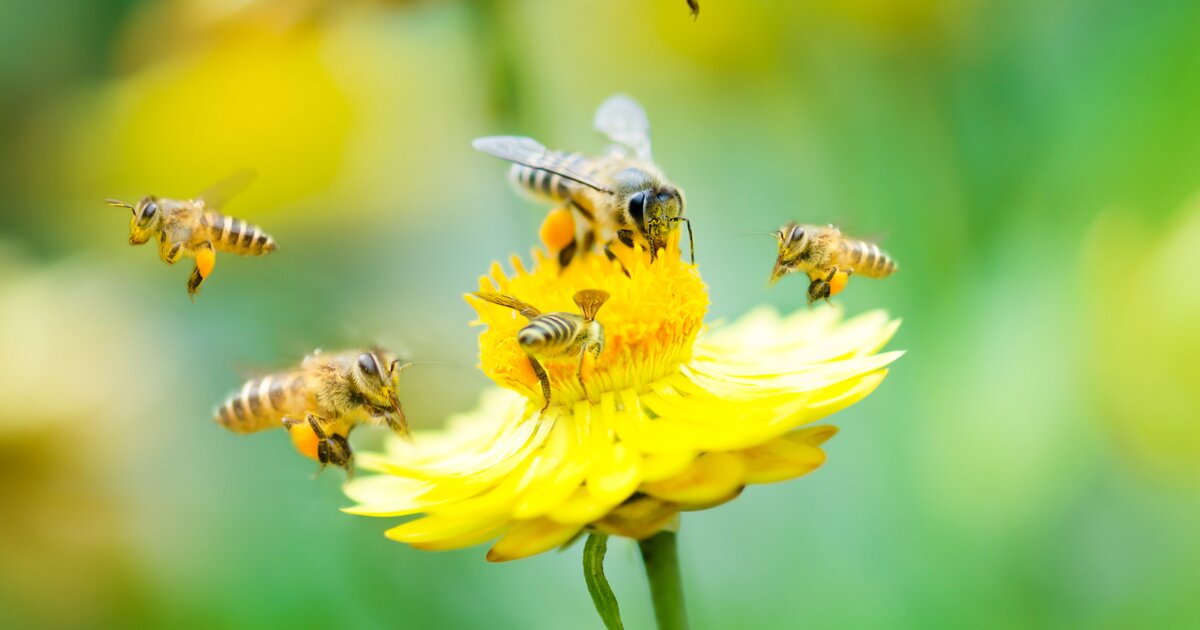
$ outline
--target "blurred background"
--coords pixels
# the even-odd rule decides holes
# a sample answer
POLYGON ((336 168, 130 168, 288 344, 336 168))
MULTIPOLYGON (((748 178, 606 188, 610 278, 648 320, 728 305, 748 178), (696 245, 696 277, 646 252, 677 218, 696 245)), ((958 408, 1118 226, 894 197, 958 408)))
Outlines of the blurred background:
MULTIPOLYGON (((686 516, 680 540, 693 627, 1177 627, 1200 624, 1200 288, 1200 4, 1183 0, 1136 4, 1114 0, 704 0, 694 23, 683 0, 361 0, 84 0, 0 4, 0 590, 0 625, 88 626, 601 627, 582 581, 578 548, 499 566, 483 562, 484 549, 422 553, 382 538, 390 522, 344 515, 336 470, 311 480, 314 465, 296 455, 281 432, 236 437, 211 422, 211 410, 248 375, 293 363, 310 350, 376 343, 405 348, 415 359, 447 362, 407 373, 402 399, 417 426, 438 426, 447 414, 470 408, 486 382, 476 370, 472 313, 461 298, 491 261, 531 248, 544 209, 510 192, 503 163, 470 150, 476 135, 526 133, 556 148, 597 151, 604 143, 590 127, 595 105, 618 90, 638 97, 652 117, 657 162, 687 192, 701 268, 712 291, 711 319, 731 318, 762 302, 802 309, 805 283, 794 277, 766 290, 775 244, 763 234, 792 218, 878 239, 902 266, 888 281, 855 280, 838 300, 850 314, 882 306, 905 321, 891 347, 908 351, 876 394, 832 420, 842 428, 825 467, 800 482, 753 488, 728 507, 686 516), (265 227, 282 245, 267 259, 222 258, 195 304, 184 295, 188 268, 162 265, 153 247, 128 246, 128 211, 105 207, 103 198, 188 197, 243 167, 260 176, 227 210, 265 227)), ((630 628, 652 621, 635 545, 613 541, 607 568, 630 628)))

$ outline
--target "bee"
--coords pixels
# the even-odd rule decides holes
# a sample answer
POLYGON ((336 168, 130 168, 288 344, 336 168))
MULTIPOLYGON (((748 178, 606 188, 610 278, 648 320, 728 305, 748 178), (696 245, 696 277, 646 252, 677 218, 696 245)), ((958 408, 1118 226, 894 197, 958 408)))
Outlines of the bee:
POLYGON ((573 298, 580 310, 580 314, 565 312, 542 313, 534 307, 508 295, 484 292, 472 294, 482 300, 516 310, 530 322, 518 332, 518 343, 528 356, 530 364, 540 383, 545 400, 544 412, 549 406, 551 399, 550 379, 538 359, 549 360, 579 356, 577 377, 587 397, 587 389, 582 377, 584 357, 590 352, 596 360, 606 346, 603 326, 595 320, 597 312, 610 296, 607 292, 599 290, 583 290, 576 293, 573 298))
POLYGON ((239 391, 229 397, 215 413, 215 421, 234 433, 248 433, 282 427, 287 429, 298 451, 321 464, 321 470, 330 463, 352 473, 353 454, 348 441, 350 431, 359 424, 370 422, 386 425, 401 436, 408 436, 408 424, 397 394, 400 374, 412 365, 383 350, 372 349, 325 353, 318 351, 306 357, 297 369, 248 380, 239 391))
POLYGON ((224 199, 233 195, 246 185, 252 177, 248 172, 241 172, 212 187, 194 199, 182 200, 145 196, 134 205, 115 199, 107 199, 108 206, 127 208, 132 212, 129 241, 130 245, 143 245, 153 238, 158 240, 160 259, 169 264, 174 264, 185 256, 194 257, 196 262, 187 283, 187 293, 193 300, 204 280, 210 275, 215 264, 215 251, 228 252, 244 256, 260 256, 274 251, 277 247, 274 239, 257 226, 216 211, 224 199))
POLYGON ((700 9, 698 0, 687 0, 687 4, 694 20, 698 19, 700 9))
POLYGON ((809 278, 808 300, 809 304, 821 299, 826 299, 842 290, 852 274, 873 278, 885 278, 897 270, 897 263, 874 243, 843 236, 839 229, 831 225, 824 227, 788 222, 775 235, 779 241, 777 258, 770 279, 772 285, 789 272, 805 271, 809 278))
POLYGON ((589 252, 598 240, 609 259, 615 259, 610 245, 615 239, 631 248, 636 242, 649 251, 652 259, 667 245, 669 235, 682 223, 687 223, 691 257, 694 264, 694 245, 690 222, 685 216, 685 200, 681 190, 669 182, 652 160, 648 118, 641 106, 629 96, 615 95, 603 102, 596 112, 593 126, 616 144, 602 157, 586 157, 580 154, 549 150, 532 138, 517 136, 493 136, 475 139, 473 145, 476 149, 512 162, 510 177, 517 187, 545 200, 563 205, 565 210, 581 219, 582 234, 574 234, 558 252, 560 266, 565 267, 578 251, 589 252))

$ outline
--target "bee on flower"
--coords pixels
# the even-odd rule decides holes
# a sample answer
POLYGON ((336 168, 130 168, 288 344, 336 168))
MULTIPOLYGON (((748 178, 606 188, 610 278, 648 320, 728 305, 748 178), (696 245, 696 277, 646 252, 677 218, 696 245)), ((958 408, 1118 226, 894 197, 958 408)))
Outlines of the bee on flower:
POLYGON ((578 358, 577 378, 586 395, 586 387, 582 374, 585 358, 590 353, 597 359, 605 346, 604 327, 594 319, 599 309, 608 299, 609 295, 605 291, 581 290, 574 295, 574 300, 581 313, 558 312, 543 314, 534 307, 510 296, 488 292, 474 293, 474 296, 491 303, 515 310, 528 319, 530 323, 517 332, 517 342, 528 355, 529 362, 541 385, 545 401, 544 411, 551 403, 552 391, 548 375, 537 359, 578 358))
POLYGON ((816 309, 784 317, 768 309, 756 310, 734 324, 703 331, 709 295, 697 269, 679 258, 676 232, 662 256, 631 256, 625 265, 593 255, 560 269, 549 253, 536 250, 531 270, 516 256, 508 273, 497 264, 480 280, 478 294, 517 296, 548 311, 566 311, 580 291, 602 291, 610 296, 603 309, 604 349, 588 373, 585 393, 574 362, 547 361, 545 367, 554 404, 546 408, 542 381, 529 367, 528 353, 517 340, 529 323, 489 300, 468 299, 486 328, 479 337, 481 368, 499 387, 484 393, 477 409, 450 419, 448 432, 419 436, 412 442, 391 439, 384 453, 362 454, 359 466, 382 473, 353 481, 345 490, 357 504, 346 512, 377 517, 418 516, 387 530, 387 537, 427 550, 459 548, 494 540, 487 557, 491 561, 515 560, 555 548, 588 531, 646 540, 677 524, 681 512, 710 508, 737 497, 746 485, 782 481, 809 473, 826 460, 820 447, 837 429, 815 422, 862 399, 880 384, 899 352, 879 353, 899 324, 878 311, 844 322, 835 308, 816 309))

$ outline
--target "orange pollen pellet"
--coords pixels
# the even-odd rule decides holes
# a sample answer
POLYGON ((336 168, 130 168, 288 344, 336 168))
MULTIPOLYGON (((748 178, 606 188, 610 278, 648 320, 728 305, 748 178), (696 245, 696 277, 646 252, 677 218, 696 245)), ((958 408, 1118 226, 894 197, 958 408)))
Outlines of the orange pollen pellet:
POLYGON ((565 208, 557 208, 548 213, 539 231, 539 235, 544 245, 552 252, 560 251, 573 241, 575 237, 575 224, 573 216, 570 210, 565 208))
POLYGON ((830 296, 836 295, 846 288, 850 275, 845 272, 837 271, 829 282, 830 290, 830 296))
POLYGON ((207 278, 211 273, 215 264, 215 252, 211 249, 200 249, 196 255, 196 267, 202 277, 207 278))
POLYGON ((310 425, 306 422, 301 422, 288 427, 288 431, 293 444, 298 452, 314 461, 318 460, 318 447, 319 441, 317 436, 310 425))

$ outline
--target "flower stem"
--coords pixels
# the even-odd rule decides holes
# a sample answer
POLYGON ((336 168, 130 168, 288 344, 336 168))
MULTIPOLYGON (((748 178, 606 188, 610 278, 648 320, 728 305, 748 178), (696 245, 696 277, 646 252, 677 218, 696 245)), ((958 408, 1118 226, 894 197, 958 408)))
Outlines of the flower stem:
POLYGON ((676 534, 672 532, 662 531, 652 537, 639 542, 649 583, 657 623, 659 630, 684 630, 688 629, 677 550, 676 534))
POLYGON ((603 563, 606 552, 607 540, 608 536, 604 534, 591 534, 586 541, 583 556, 583 562, 585 581, 595 607, 601 618, 607 630, 623 630, 623 625, 621 619, 617 600, 604 574, 603 563))

